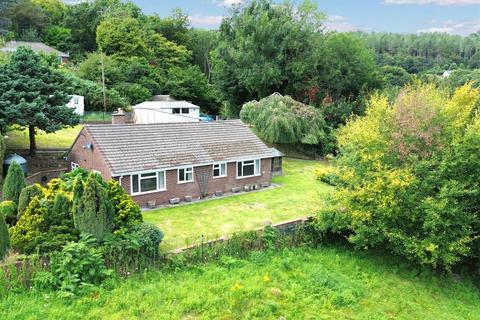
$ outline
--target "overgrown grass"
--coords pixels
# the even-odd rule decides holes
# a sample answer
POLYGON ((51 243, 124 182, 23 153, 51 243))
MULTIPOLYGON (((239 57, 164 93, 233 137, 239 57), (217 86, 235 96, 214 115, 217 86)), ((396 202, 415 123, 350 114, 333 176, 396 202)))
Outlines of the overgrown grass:
MULTIPOLYGON (((38 149, 65 149, 69 148, 75 139, 79 132, 83 126, 79 125, 72 128, 68 128, 52 133, 48 134, 41 130, 37 130, 36 139, 38 149)), ((7 149, 29 149, 29 137, 28 130, 14 130, 7 133, 8 138, 5 139, 7 149)))
POLYGON ((273 189, 203 202, 176 207, 158 209, 144 212, 144 220, 156 224, 165 234, 165 238, 161 246, 165 250, 177 248, 199 241, 203 235, 205 239, 211 239, 241 231, 249 230, 264 226, 267 221, 276 223, 292 219, 305 217, 314 214, 318 207, 320 199, 329 191, 330 187, 315 180, 314 171, 318 167, 326 165, 324 162, 308 160, 284 159, 284 175, 273 179, 273 183, 282 185, 273 189))
POLYGON ((67 300, 56 295, 31 292, 11 296, 0 303, 0 319, 206 319, 278 319, 282 317, 291 319, 480 319, 480 291, 469 278, 455 279, 449 275, 436 275, 429 271, 420 271, 394 258, 365 252, 357 252, 338 247, 319 249, 301 248, 281 251, 276 253, 254 252, 245 260, 223 257, 220 262, 168 271, 146 272, 123 281, 113 283, 86 296, 67 300))

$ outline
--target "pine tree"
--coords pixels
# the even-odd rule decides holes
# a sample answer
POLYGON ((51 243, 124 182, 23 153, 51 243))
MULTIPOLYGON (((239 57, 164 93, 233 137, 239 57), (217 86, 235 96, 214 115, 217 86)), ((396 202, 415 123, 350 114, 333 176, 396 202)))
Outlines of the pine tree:
POLYGON ((24 174, 22 169, 18 163, 14 161, 12 161, 8 169, 8 171, 3 187, 3 200, 9 200, 13 201, 17 205, 18 205, 20 193, 26 184, 24 174))
POLYGON ((80 205, 74 212, 76 216, 75 221, 76 226, 79 231, 91 234, 98 240, 102 240, 104 236, 112 231, 113 213, 113 207, 108 197, 107 191, 98 181, 93 173, 89 175, 89 176, 85 184, 80 205))
POLYGON ((84 189, 84 185, 83 181, 81 177, 76 177, 73 186, 73 197, 72 212, 74 224, 75 228, 79 229, 78 224, 79 226, 78 221, 80 217, 83 210, 82 201, 82 197, 84 189))
POLYGON ((37 128, 50 133, 66 127, 78 124, 79 118, 72 109, 66 106, 70 97, 61 90, 65 77, 42 63, 40 56, 27 47, 20 47, 11 57, 7 63, 0 66, 0 107, 2 114, 0 121, 0 130, 5 133, 11 125, 18 125, 24 127, 28 127, 30 143, 30 154, 34 156, 36 149, 35 132, 37 128))
POLYGON ((37 196, 41 197, 44 193, 43 188, 38 184, 35 184, 27 186, 21 190, 19 197, 17 218, 19 219, 23 213, 24 213, 30 202, 33 197, 37 196))
POLYGON ((0 260, 3 260, 7 252, 10 245, 9 240, 9 236, 8 229, 6 224, 5 219, 1 213, 0 216, 0 260))

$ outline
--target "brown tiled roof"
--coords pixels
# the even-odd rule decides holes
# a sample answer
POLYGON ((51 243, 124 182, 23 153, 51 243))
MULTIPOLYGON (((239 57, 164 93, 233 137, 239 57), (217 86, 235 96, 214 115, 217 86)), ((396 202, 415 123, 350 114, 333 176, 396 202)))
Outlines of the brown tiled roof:
POLYGON ((104 155, 105 159, 113 174, 117 175, 139 171, 158 169, 187 165, 205 164, 220 161, 232 161, 249 158, 267 158, 273 156, 273 152, 245 125, 239 121, 224 121, 219 122, 166 123, 154 124, 89 125, 84 126, 94 141, 94 145, 104 155))

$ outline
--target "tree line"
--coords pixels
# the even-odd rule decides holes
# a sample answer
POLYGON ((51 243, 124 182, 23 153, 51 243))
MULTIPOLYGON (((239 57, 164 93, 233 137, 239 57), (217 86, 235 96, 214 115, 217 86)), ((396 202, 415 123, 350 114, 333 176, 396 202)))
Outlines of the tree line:
MULTIPOLYGON (((69 5, 60 0, 10 0, 2 4, 0 29, 5 40, 12 39, 43 42, 71 54, 71 62, 61 67, 50 58, 43 57, 44 61, 68 79, 68 85, 62 89, 68 94, 80 94, 86 96, 86 110, 104 110, 103 95, 101 84, 103 66, 108 111, 149 100, 154 94, 169 94, 176 98, 190 101, 201 106, 203 112, 238 118, 243 105, 251 101, 259 101, 275 93, 289 96, 299 102, 319 109, 322 118, 316 127, 323 127, 322 148, 315 148, 322 153, 334 152, 333 134, 352 114, 363 115, 367 97, 377 91, 384 91, 392 100, 403 86, 417 79, 435 83, 451 91, 471 80, 479 84, 480 39, 479 32, 466 37, 443 34, 342 33, 325 31, 324 25, 325 15, 310 1, 277 5, 271 0, 252 0, 239 7, 234 7, 222 22, 218 30, 204 30, 191 27, 187 14, 177 9, 168 17, 145 14, 134 2, 115 0, 95 0, 69 5), (450 71, 449 77, 442 76, 446 70, 450 71)), ((8 58, 3 57, 0 61, 7 62, 8 58)), ((283 136, 280 131, 274 136, 283 136)))

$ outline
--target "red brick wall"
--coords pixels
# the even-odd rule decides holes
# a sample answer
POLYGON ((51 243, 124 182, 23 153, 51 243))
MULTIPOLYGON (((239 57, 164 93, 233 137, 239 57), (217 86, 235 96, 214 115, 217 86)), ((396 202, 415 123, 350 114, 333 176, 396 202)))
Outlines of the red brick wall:
MULTIPOLYGON (((261 162, 261 175, 259 176, 241 179, 236 179, 236 162, 227 163, 227 177, 217 178, 213 178, 213 174, 212 165, 197 167, 194 168, 194 182, 178 184, 177 177, 177 170, 167 170, 166 175, 166 191, 133 196, 131 197, 143 207, 146 207, 148 201, 155 200, 157 205, 166 203, 173 198, 179 198, 183 201, 185 196, 191 196, 195 198, 200 197, 200 189, 197 172, 201 171, 206 172, 210 171, 210 178, 208 182, 207 192, 209 195, 213 194, 217 191, 221 191, 225 193, 230 192, 233 187, 243 187, 246 185, 259 184, 263 182, 271 182, 272 175, 271 170, 271 159, 263 159, 261 162)), ((129 195, 131 188, 130 183, 130 176, 123 176, 120 182, 129 195)))
POLYGON ((82 129, 81 133, 73 146, 71 151, 67 158, 67 162, 68 170, 72 169, 71 168, 71 163, 74 162, 78 164, 79 166, 88 170, 95 170, 100 171, 102 175, 105 180, 109 180, 111 177, 111 173, 102 155, 96 147, 94 146, 93 150, 84 148, 82 147, 92 142, 92 140, 86 129, 82 129))

